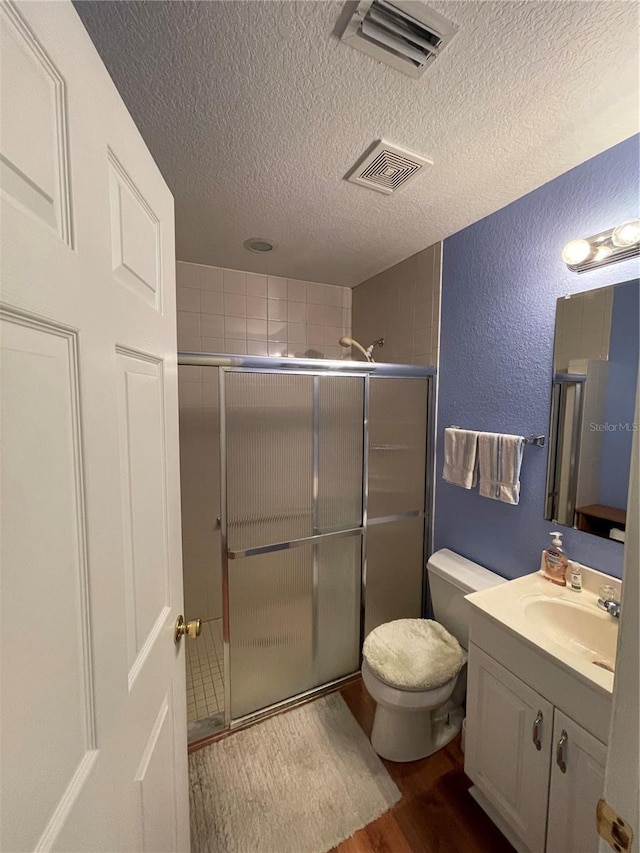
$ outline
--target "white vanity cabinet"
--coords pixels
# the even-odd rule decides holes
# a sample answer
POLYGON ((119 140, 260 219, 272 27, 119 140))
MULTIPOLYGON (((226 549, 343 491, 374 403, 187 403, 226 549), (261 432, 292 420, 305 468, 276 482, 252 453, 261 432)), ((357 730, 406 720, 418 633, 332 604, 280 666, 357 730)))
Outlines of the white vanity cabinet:
POLYGON ((595 828, 595 805, 603 793, 606 747, 539 693, 471 642, 469 651, 465 764, 465 771, 478 788, 476 797, 504 831, 513 833, 511 840, 532 853, 598 853, 598 838, 595 828))

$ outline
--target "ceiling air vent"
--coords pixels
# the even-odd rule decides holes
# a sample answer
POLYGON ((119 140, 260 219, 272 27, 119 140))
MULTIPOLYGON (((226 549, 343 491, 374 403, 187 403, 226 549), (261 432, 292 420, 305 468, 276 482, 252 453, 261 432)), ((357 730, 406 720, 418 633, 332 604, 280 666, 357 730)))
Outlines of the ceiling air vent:
POLYGON ((393 4, 386 0, 361 0, 341 36, 342 41, 414 78, 421 76, 427 67, 438 55, 447 42, 455 35, 458 27, 438 13, 416 0, 394 0, 393 4))
POLYGON ((349 181, 385 194, 391 194, 421 174, 425 166, 432 165, 432 161, 416 154, 397 147, 383 140, 378 140, 345 177, 349 181))

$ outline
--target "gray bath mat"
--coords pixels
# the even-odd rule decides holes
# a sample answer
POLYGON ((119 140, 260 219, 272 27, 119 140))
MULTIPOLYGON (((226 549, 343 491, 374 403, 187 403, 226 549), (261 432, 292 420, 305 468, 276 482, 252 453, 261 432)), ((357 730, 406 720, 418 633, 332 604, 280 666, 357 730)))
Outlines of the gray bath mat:
POLYGON ((195 752, 189 757, 192 853, 323 853, 379 817, 400 799, 400 793, 340 695, 336 693, 274 717, 195 752))

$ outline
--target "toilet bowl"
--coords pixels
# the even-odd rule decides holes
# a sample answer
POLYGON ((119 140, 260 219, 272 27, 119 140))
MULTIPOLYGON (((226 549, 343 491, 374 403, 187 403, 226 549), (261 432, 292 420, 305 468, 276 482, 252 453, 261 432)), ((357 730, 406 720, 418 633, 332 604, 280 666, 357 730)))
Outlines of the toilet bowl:
POLYGON ((465 662, 458 675, 440 687, 427 690, 409 690, 393 686, 383 681, 372 672, 365 659, 362 665, 362 678, 367 690, 376 703, 376 709, 370 742, 379 756, 392 761, 407 762, 426 757, 445 746, 460 732, 464 715, 462 706, 466 685, 466 652, 464 658, 465 662))
MULTIPOLYGON (((363 651, 362 678, 367 690, 376 703, 371 739, 372 746, 380 756, 392 761, 406 762, 420 759, 432 754, 443 747, 456 737, 462 727, 466 689, 468 630, 468 605, 464 598, 467 594, 505 582, 503 578, 447 549, 443 549, 433 554, 427 565, 436 629, 444 637, 445 645, 435 652, 426 652, 419 638, 404 637, 397 642, 403 647, 394 648, 394 637, 387 632, 385 636, 389 660, 395 657, 409 667, 416 664, 420 674, 416 677, 407 677, 400 671, 396 674, 393 667, 381 668, 379 659, 366 652, 373 632, 369 633, 363 651), (442 662, 437 656, 448 653, 456 639, 461 651, 461 664, 454 676, 442 682, 442 662), (416 688, 414 683, 437 683, 439 676, 441 683, 426 689, 416 688)), ((384 630, 392 624, 415 623, 428 620, 397 620, 378 627, 384 630)))

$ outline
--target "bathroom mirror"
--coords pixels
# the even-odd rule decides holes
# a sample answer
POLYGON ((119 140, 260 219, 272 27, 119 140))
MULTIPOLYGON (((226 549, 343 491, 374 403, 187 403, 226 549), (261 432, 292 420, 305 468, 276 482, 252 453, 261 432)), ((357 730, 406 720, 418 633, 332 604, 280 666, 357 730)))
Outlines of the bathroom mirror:
POLYGON ((640 288, 638 279, 557 299, 549 451, 545 519, 624 543, 632 438, 636 426, 633 422, 639 355, 640 288))

